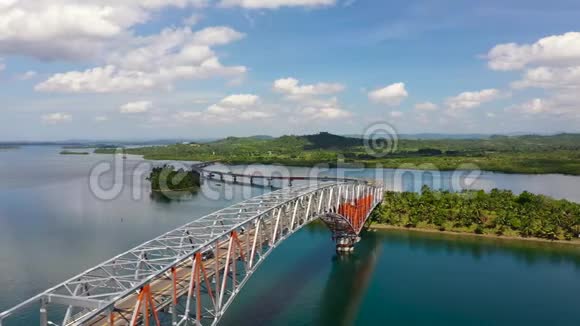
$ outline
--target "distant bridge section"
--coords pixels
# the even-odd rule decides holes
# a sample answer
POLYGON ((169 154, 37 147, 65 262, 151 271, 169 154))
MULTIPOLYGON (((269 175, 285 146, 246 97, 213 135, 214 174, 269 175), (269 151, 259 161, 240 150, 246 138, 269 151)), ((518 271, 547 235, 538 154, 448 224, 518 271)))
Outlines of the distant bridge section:
MULTIPOLYGON (((187 325, 217 324, 234 299, 254 272, 272 251, 283 241, 310 222, 320 218, 331 230, 339 250, 347 251, 351 250, 371 212, 382 201, 383 187, 358 180, 329 181, 323 178, 320 182, 303 186, 293 186, 252 198, 198 219, 138 246, 84 272, 0 314, 0 326, 18 325, 17 315, 24 309, 33 305, 39 306, 39 322, 41 326, 60 325, 187 325)), ((200 173, 207 173, 201 166, 200 173)), ((243 174, 236 177, 249 177, 243 174)))

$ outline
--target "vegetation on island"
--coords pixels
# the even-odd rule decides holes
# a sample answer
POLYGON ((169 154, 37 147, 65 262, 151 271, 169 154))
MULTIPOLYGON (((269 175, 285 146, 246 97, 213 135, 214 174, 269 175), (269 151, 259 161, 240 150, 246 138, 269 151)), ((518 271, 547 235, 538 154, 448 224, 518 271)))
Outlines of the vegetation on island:
POLYGON ((177 169, 173 166, 169 165, 164 165, 160 167, 154 167, 151 171, 147 179, 150 181, 152 191, 157 192, 181 192, 194 191, 198 189, 201 183, 201 178, 199 173, 195 171, 187 171, 183 169, 177 169))
POLYGON ((62 155, 87 155, 91 154, 89 152, 73 151, 68 150, 64 150, 59 153, 62 155))
MULTIPOLYGON (((230 137, 217 141, 202 144, 194 143, 182 143, 173 145, 132 148, 126 148, 126 152, 130 154, 143 155, 145 159, 164 160, 219 161, 228 164, 250 164, 254 163, 291 165, 296 166, 313 166, 320 163, 326 163, 332 166, 344 163, 362 164, 369 167, 378 164, 384 167, 393 168, 403 167, 407 168, 424 169, 455 170, 465 164, 474 164, 481 169, 485 170, 512 173, 556 173, 580 175, 580 134, 563 134, 548 136, 529 135, 525 136, 492 136, 485 138, 461 139, 398 139, 396 150, 385 155, 376 156, 369 152, 362 138, 340 136, 322 132, 316 135, 296 136, 284 136, 276 138, 254 137, 246 137, 242 138, 230 137)), ((115 148, 98 148, 95 153, 115 153, 115 148)), ((378 141, 377 147, 389 145, 378 141)))
POLYGON ((61 149, 66 150, 71 150, 88 149, 93 149, 97 146, 87 145, 66 145, 61 147, 63 148, 61 149))
POLYGON ((0 150, 13 150, 21 148, 19 147, 21 146, 11 145, 1 145, 0 143, 0 150))
POLYGON ((373 222, 393 226, 479 234, 491 234, 500 236, 523 237, 527 238, 532 237, 553 240, 568 240, 577 239, 580 234, 580 204, 574 203, 564 200, 556 200, 543 195, 537 195, 526 192, 516 195, 510 191, 494 189, 487 193, 482 190, 456 193, 445 191, 435 191, 424 185, 421 193, 386 191, 382 204, 378 206, 371 217, 373 222))

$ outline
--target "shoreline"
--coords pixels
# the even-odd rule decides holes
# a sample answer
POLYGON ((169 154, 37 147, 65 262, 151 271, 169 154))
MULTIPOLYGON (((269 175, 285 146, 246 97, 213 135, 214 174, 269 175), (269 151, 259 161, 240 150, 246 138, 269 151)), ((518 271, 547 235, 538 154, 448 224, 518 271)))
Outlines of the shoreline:
POLYGON ((580 239, 570 240, 554 240, 532 237, 527 238, 516 236, 512 236, 488 234, 479 234, 445 230, 444 232, 437 229, 421 228, 410 228, 402 226, 397 226, 372 222, 367 229, 372 230, 391 230, 406 231, 420 233, 426 233, 450 235, 460 237, 466 237, 483 238, 500 240, 511 241, 524 241, 538 243, 556 244, 560 245, 561 244, 571 246, 580 246, 580 239))
MULTIPOLYGON (((336 164, 336 162, 320 161, 308 161, 304 163, 294 162, 283 162, 251 160, 225 160, 219 161, 219 163, 230 166, 258 164, 261 165, 278 165, 292 167, 313 168, 319 165, 327 165, 331 168, 369 168, 392 169, 398 169, 401 165, 392 164, 382 161, 376 162, 362 161, 344 162, 340 164, 336 164)), ((580 172, 575 173, 560 171, 532 171, 508 169, 498 169, 480 168, 480 171, 488 173, 494 173, 514 175, 514 174, 535 176, 538 175, 555 175, 572 176, 576 177, 580 176, 580 172)), ((165 157, 158 157, 146 154, 135 154, 127 153, 131 155, 141 156, 143 160, 156 161, 189 161, 204 162, 204 160, 194 159, 187 157, 182 158, 169 156, 165 157)), ((471 171, 464 169, 460 169, 453 167, 439 167, 438 171, 442 172, 457 171, 471 171)), ((410 165, 404 167, 404 170, 417 171, 434 171, 410 165)), ((116 153, 108 153, 95 151, 94 154, 113 155, 116 153)))

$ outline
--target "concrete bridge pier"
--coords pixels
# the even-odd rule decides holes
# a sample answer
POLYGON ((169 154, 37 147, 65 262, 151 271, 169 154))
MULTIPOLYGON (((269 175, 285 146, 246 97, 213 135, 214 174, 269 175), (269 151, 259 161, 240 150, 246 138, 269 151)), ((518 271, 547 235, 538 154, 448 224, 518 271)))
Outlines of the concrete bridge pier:
POLYGON ((356 242, 357 238, 360 240, 357 236, 355 239, 351 236, 343 236, 345 237, 340 237, 336 238, 336 249, 339 254, 346 253, 350 253, 354 251, 354 246, 356 242))

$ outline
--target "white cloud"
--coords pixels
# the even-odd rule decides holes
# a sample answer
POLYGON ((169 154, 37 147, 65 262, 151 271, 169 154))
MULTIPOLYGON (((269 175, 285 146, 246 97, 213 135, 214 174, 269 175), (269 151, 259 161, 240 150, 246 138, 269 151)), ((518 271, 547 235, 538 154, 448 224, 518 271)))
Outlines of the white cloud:
POLYGON ((391 117, 394 118, 399 118, 403 116, 404 114, 403 112, 399 111, 391 111, 390 114, 391 117))
POLYGON ((126 0, 122 1, 114 0, 20 0, 18 1, 3 1, 0 5, 0 53, 5 53, 13 55, 25 55, 46 60, 62 59, 84 60, 98 56, 104 52, 109 41, 117 40, 131 33, 130 29, 136 25, 149 21, 155 12, 168 7, 178 7, 199 6, 201 2, 197 0, 126 0))
POLYGON ((6 65, 0 62, 0 71, 1 73, 4 69, 5 71, 6 65))
POLYGON ((63 122, 68 122, 72 121, 72 115, 71 115, 67 113, 57 112, 58 113, 54 113, 46 114, 41 116, 42 121, 48 124, 55 124, 63 122))
POLYGON ((135 102, 130 102, 121 106, 120 108, 120 112, 126 114, 144 113, 148 111, 153 107, 153 103, 150 101, 137 101, 135 102))
POLYGON ((545 100, 539 98, 535 98, 527 102, 517 105, 508 108, 508 110, 514 111, 525 114, 535 114, 544 113, 548 112, 548 106, 545 100))
POLYGON ((488 64, 491 69, 498 70, 517 70, 522 69, 529 65, 546 65, 550 66, 567 65, 580 65, 580 32, 570 32, 564 34, 551 36, 543 38, 532 44, 525 44, 521 45, 514 43, 500 44, 491 49, 487 55, 488 64))
POLYGON ((37 72, 32 70, 31 70, 17 76, 17 79, 22 80, 29 80, 37 76, 37 72))
POLYGON ((284 78, 274 81, 273 86, 273 91, 286 95, 289 99, 302 100, 307 98, 316 96, 340 93, 345 89, 344 85, 337 83, 319 83, 307 85, 300 85, 299 79, 291 78, 284 78))
POLYGON ((377 103, 384 104, 390 106, 396 106, 400 104, 407 96, 408 98, 408 93, 405 88, 405 84, 401 82, 395 83, 382 88, 377 89, 370 92, 368 94, 369 99, 377 103))
POLYGON ((514 112, 530 116, 542 114, 558 117, 565 119, 580 119, 580 100, 575 91, 571 92, 559 92, 547 98, 535 98, 526 102, 508 107, 505 111, 514 112))
POLYGON ((299 110, 299 113, 304 116, 308 120, 334 120, 348 118, 352 116, 351 112, 343 110, 337 107, 307 107, 299 110))
POLYGON ((175 114, 173 118, 178 121, 201 121, 209 123, 230 123, 242 120, 245 121, 266 119, 274 116, 274 114, 264 108, 259 106, 260 100, 257 95, 249 94, 234 94, 225 97, 216 104, 212 104, 205 111, 182 111, 175 114))
POLYGON ((229 27, 223 26, 218 26, 216 27, 208 27, 194 33, 193 35, 192 42, 196 44, 203 45, 213 46, 214 45, 222 45, 227 44, 241 39, 246 35, 229 27))
POLYGON ((56 74, 35 87, 36 91, 54 92, 95 93, 131 92, 162 88, 170 89, 175 81, 187 79, 205 79, 219 76, 236 78, 246 72, 246 67, 240 66, 223 66, 209 45, 221 45, 240 39, 244 35, 228 27, 210 27, 194 33, 189 28, 173 29, 165 29, 158 34, 151 36, 134 38, 127 46, 111 53, 108 57, 106 65, 81 71, 73 71, 56 74))
POLYGON ((110 119, 106 116, 96 116, 95 119, 95 121, 100 122, 108 121, 110 119))
POLYGON ((448 98, 446 102, 447 107, 452 110, 461 110, 474 108, 479 106, 484 103, 499 99, 502 95, 499 90, 495 89, 484 89, 484 90, 472 92, 463 92, 456 96, 448 98))
POLYGON ((521 80, 512 83, 512 87, 517 89, 534 87, 534 88, 557 89, 580 89, 580 66, 574 66, 572 67, 539 67, 527 70, 524 74, 521 80))
POLYGON ((230 106, 251 106, 257 104, 260 98, 256 95, 250 94, 233 94, 235 95, 230 95, 222 99, 220 103, 223 105, 230 106))
POLYGON ((220 6, 228 7, 232 7, 236 6, 248 9, 277 9, 281 7, 314 7, 331 6, 336 4, 336 0, 221 0, 220 6))
POLYGON ((431 102, 421 102, 423 103, 418 103, 415 105, 415 109, 417 110, 426 111, 434 111, 438 109, 438 106, 435 104, 431 102))

